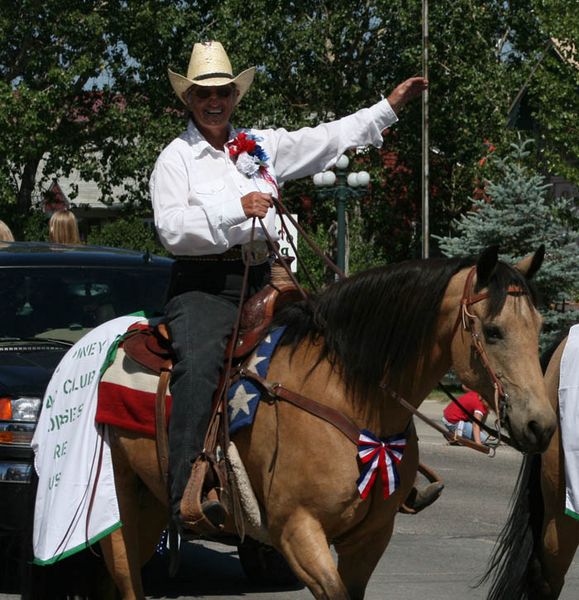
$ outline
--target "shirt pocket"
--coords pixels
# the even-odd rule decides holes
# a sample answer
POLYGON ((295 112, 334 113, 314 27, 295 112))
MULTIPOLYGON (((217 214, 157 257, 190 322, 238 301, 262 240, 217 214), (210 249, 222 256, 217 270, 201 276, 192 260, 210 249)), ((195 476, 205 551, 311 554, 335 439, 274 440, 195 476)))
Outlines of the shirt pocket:
POLYGON ((189 205, 202 205, 214 199, 222 198, 225 190, 225 182, 221 179, 217 179, 209 182, 198 183, 191 185, 189 200, 189 205))

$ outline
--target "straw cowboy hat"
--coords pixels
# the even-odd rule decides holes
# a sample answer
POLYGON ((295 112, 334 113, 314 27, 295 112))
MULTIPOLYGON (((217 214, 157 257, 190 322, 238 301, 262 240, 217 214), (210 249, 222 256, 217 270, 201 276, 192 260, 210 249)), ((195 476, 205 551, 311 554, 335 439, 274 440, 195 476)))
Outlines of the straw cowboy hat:
POLYGON ((251 67, 234 77, 230 61, 221 43, 214 41, 196 43, 193 48, 186 77, 178 74, 168 69, 168 75, 172 86, 179 99, 186 105, 185 93, 192 85, 205 86, 223 86, 234 83, 239 91, 237 102, 238 103, 251 85, 255 74, 255 67, 251 67))

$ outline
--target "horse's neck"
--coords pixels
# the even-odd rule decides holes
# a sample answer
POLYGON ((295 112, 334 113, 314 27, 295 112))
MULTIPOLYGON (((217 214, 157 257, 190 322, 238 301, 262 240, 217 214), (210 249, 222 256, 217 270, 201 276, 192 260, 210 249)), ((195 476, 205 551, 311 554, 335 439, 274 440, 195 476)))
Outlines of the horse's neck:
POLYGON ((450 363, 450 353, 443 352, 441 348, 435 346, 429 355, 417 363, 412 364, 405 372, 400 385, 397 390, 392 390, 393 393, 386 387, 383 393, 383 397, 380 403, 372 403, 375 407, 379 407, 378 411, 369 410, 365 416, 376 430, 380 430, 382 435, 394 434, 404 430, 411 418, 411 413, 396 399, 400 397, 416 408, 420 406, 447 371, 450 363))
MULTIPOLYGON (((289 349, 284 349, 277 353, 270 376, 272 381, 283 381, 285 386, 291 390, 337 410, 351 419, 361 429, 367 429, 382 437, 396 434, 405 430, 410 421, 411 414, 385 391, 377 386, 374 396, 356 400, 351 390, 347 390, 338 369, 334 368, 328 359, 318 362, 320 346, 303 343, 289 362, 289 349), (316 365, 312 371, 312 365, 316 365)), ((415 406, 419 406, 446 371, 445 366, 449 359, 435 350, 424 363, 418 378, 415 366, 409 367, 405 381, 410 382, 420 379, 420 385, 405 385, 400 394, 415 406)))
MULTIPOLYGON (((294 353, 288 348, 283 348, 276 352, 268 378, 274 381, 281 381, 291 390, 330 406, 350 417, 357 425, 371 429, 383 435, 398 433, 404 429, 410 420, 410 413, 384 390, 376 386, 375 397, 359 399, 353 398, 351 391, 347 390, 338 369, 334 368, 328 360, 318 360, 322 345, 321 339, 314 343, 305 339, 294 353)), ((418 407, 449 369, 451 365, 451 342, 466 275, 458 273, 449 283, 436 324, 432 342, 425 356, 419 357, 407 366, 399 388, 395 391, 414 406, 418 407)))
MULTIPOLYGON (((451 279, 442 302, 431 345, 423 356, 419 356, 411 363, 406 368, 399 387, 396 391, 399 395, 416 408, 423 402, 452 366, 452 343, 455 325, 459 312, 460 302, 466 277, 466 271, 462 271, 451 279)), ((392 417, 392 402, 387 402, 381 412, 380 420, 386 425, 392 417)), ((394 401, 394 405, 399 404, 394 401)))
POLYGON ((338 372, 327 359, 319 360, 321 346, 320 342, 303 341, 298 348, 294 351, 287 347, 278 349, 273 357, 268 375, 268 380, 280 382, 288 389, 320 403, 329 406, 351 417, 353 416, 343 380, 338 372))

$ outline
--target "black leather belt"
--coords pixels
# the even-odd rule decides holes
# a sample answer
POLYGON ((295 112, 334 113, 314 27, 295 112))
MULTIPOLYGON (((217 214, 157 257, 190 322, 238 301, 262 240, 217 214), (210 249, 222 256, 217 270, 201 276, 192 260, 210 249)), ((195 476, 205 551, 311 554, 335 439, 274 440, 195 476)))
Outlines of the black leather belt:
POLYGON ((237 245, 228 249, 226 252, 218 254, 182 256, 175 256, 176 260, 180 261, 195 262, 211 262, 234 261, 238 261, 242 260, 242 245, 237 245))

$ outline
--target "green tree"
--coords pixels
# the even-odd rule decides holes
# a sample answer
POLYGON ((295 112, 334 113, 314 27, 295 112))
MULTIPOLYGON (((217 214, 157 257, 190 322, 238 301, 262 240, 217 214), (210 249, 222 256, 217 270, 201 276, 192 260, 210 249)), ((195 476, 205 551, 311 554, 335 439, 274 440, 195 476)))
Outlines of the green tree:
POLYGON ((173 31, 184 31, 187 26, 199 31, 193 6, 184 12, 185 3, 162 1, 144 2, 141 13, 139 3, 116 0, 45 0, 23 0, 16 2, 2 0, 0 12, 0 33, 4 43, 0 49, 0 124, 3 134, 0 139, 0 204, 14 204, 20 214, 26 213, 39 190, 35 185, 39 179, 41 188, 55 177, 67 176, 75 169, 82 179, 97 181, 103 202, 110 203, 114 199, 134 203, 147 198, 147 178, 159 148, 180 129, 179 111, 169 111, 169 90, 147 97, 148 91, 156 88, 148 83, 166 77, 166 65, 172 62, 171 44, 180 51, 182 41, 173 31), (146 60, 138 61, 129 49, 129 44, 138 50, 146 47, 148 54, 141 53, 146 60), (147 28, 155 18, 160 20, 154 27, 147 28))
POLYGON ((579 183, 579 169, 575 157, 579 155, 578 115, 579 111, 579 21, 576 17, 577 11, 577 0, 510 0, 512 18, 510 22, 512 43, 509 54, 510 59, 521 75, 519 102, 513 104, 512 120, 519 118, 518 127, 526 128, 537 141, 534 158, 540 171, 545 174, 562 175, 575 184, 579 183))
POLYGON ((89 133, 81 124, 84 93, 91 80, 99 76, 110 53, 110 46, 116 42, 111 35, 111 26, 121 2, 85 2, 74 0, 65 5, 57 0, 23 0, 17 3, 2 0, 0 26, 3 43, 0 49, 0 126, 2 133, 0 140, 0 165, 2 200, 16 202, 20 211, 25 212, 30 208, 37 172, 44 156, 48 163, 42 168, 47 177, 68 172, 73 164, 80 162, 83 145, 78 137, 86 139, 89 133))
POLYGON ((544 263, 536 278, 536 283, 542 299, 542 309, 545 319, 546 340, 565 325, 579 320, 579 310, 561 311, 566 303, 579 300, 579 263, 576 258, 579 241, 579 221, 574 214, 574 200, 564 198, 551 198, 548 194, 549 185, 545 183, 545 179, 526 164, 529 158, 532 140, 520 145, 513 145, 509 154, 503 158, 495 157, 490 161, 489 172, 490 179, 485 186, 485 196, 477 200, 472 200, 472 210, 453 222, 454 236, 439 238, 440 247, 446 256, 476 255, 487 246, 498 245, 503 259, 516 261, 535 251, 541 244, 545 244, 546 254, 544 263))
MULTIPOLYGON (((389 93, 396 83, 421 71, 421 3, 398 0, 316 0, 306 3, 289 0, 237 0, 176 2, 172 0, 108 0, 22 0, 17 3, 1 0, 0 29, 4 43, 0 51, 0 203, 17 203, 20 213, 28 209, 40 173, 41 183, 77 170, 83 179, 97 181, 103 202, 112 202, 113 195, 129 204, 148 205, 147 180, 159 150, 184 128, 186 114, 167 81, 166 66, 185 73, 193 42, 211 38, 223 41, 237 70, 256 64, 258 69, 255 85, 235 114, 235 124, 295 128, 342 116, 389 93)), ((504 127, 509 106, 526 79, 536 55, 526 45, 526 39, 543 40, 553 20, 548 9, 531 13, 519 2, 457 0, 452 3, 433 3, 430 12, 430 141, 439 153, 431 157, 431 231, 443 234, 449 220, 464 211, 486 138, 505 148, 515 135, 504 127)), ((370 151, 363 161, 374 177, 370 200, 362 214, 365 232, 392 261, 416 252, 411 247, 420 216, 420 102, 407 107, 381 151, 370 151), (385 157, 396 154, 396 166, 391 168, 385 157)), ((300 197, 312 188, 302 180, 286 187, 286 201, 303 216, 300 197)), ((570 120, 564 113, 549 115, 549 126, 562 135, 570 120)), ((558 85, 541 86, 543 107, 558 93, 558 85)), ((320 209, 313 224, 328 227, 332 214, 320 209)), ((561 156, 562 145, 554 144, 548 150, 561 156)), ((575 24, 564 25, 573 34, 575 24)))

